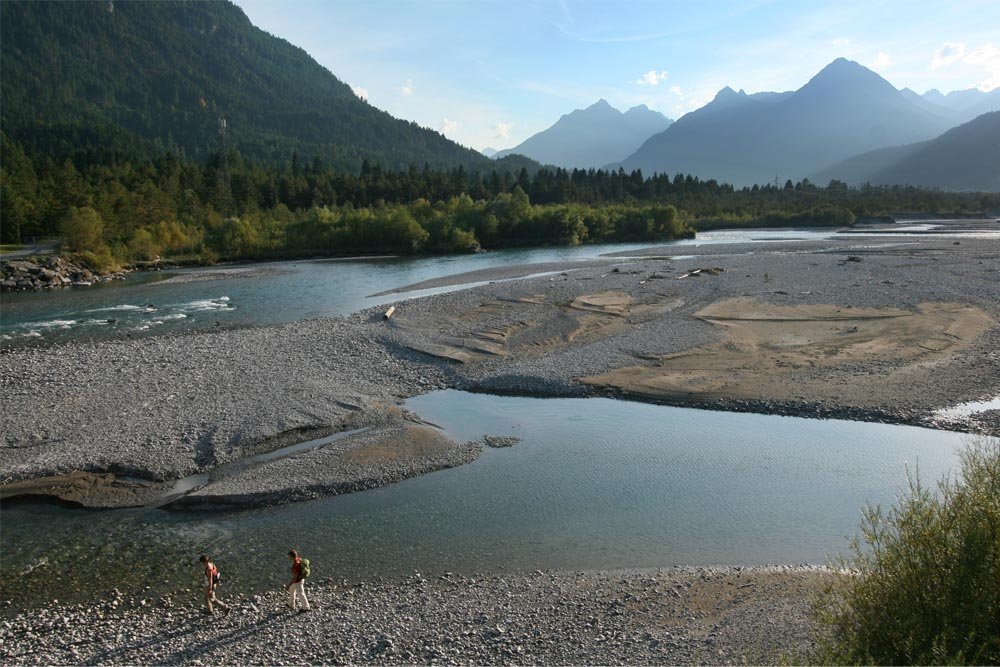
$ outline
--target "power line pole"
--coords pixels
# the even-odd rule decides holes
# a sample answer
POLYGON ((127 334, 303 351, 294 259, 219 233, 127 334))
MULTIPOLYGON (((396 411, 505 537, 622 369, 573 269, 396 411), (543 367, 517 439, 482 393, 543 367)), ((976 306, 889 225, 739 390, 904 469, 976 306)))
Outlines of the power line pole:
POLYGON ((220 174, 228 190, 230 184, 230 178, 228 158, 227 131, 227 122, 225 118, 221 116, 218 119, 219 146, 220 156, 220 174))
POLYGON ((219 160, 218 187, 221 191, 222 199, 221 203, 224 208, 224 213, 228 215, 231 211, 232 203, 232 198, 231 181, 228 157, 227 122, 223 116, 219 116, 218 121, 219 153, 219 160))

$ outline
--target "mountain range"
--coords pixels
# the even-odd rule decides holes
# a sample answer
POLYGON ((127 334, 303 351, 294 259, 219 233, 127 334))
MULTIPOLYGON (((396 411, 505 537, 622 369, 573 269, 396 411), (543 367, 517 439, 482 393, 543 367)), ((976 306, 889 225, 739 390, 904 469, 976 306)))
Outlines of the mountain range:
POLYGON ((812 180, 822 184, 837 179, 851 183, 868 182, 876 185, 889 184, 905 184, 954 190, 1000 191, 1000 111, 986 113, 931 140, 867 152, 830 166, 813 175, 812 180))
POLYGON ((286 162, 295 151, 303 158, 319 157, 336 168, 356 170, 365 159, 393 169, 410 166, 493 168, 486 158, 432 130, 395 118, 360 99, 349 87, 302 50, 255 27, 240 8, 228 2, 4 2, 0 3, 0 45, 3 67, 0 89, 3 101, 0 129, 31 153, 57 156, 70 155, 100 163, 116 156, 151 156, 173 149, 192 157, 205 157, 219 148, 219 118, 226 118, 228 141, 244 155, 267 161, 286 162))
POLYGON ((520 154, 542 163, 567 168, 599 168, 611 162, 622 160, 633 152, 648 138, 668 128, 673 121, 643 105, 632 107, 623 113, 603 99, 584 109, 579 109, 563 116, 552 126, 530 137, 520 144, 512 148, 496 152, 495 157, 501 158, 507 155, 520 154))
POLYGON ((849 182, 912 183, 952 188, 995 187, 996 115, 986 113, 1000 108, 1000 88, 988 93, 973 89, 950 92, 898 90, 877 74, 845 58, 833 61, 797 91, 749 94, 724 87, 711 103, 674 121, 642 105, 621 113, 604 100, 562 116, 554 125, 508 150, 482 153, 463 147, 432 130, 395 118, 357 97, 350 87, 300 49, 253 26, 242 10, 229 2, 178 2, 166 0, 155 2, 0 2, 0 100, 0 132, 36 157, 73 157, 78 163, 106 164, 117 157, 150 158, 171 151, 202 160, 214 154, 223 143, 267 164, 285 164, 297 152, 302 160, 317 157, 336 169, 356 171, 366 160, 392 170, 418 166, 535 172, 540 163, 572 168, 610 167, 654 173, 686 173, 739 186, 781 180, 837 178, 849 182), (939 156, 942 168, 934 169, 927 155, 939 156), (219 133, 222 118, 226 121, 225 137, 219 133))
POLYGON ((851 156, 874 149, 926 140, 937 136, 954 125, 954 121, 911 102, 882 77, 853 61, 836 59, 795 92, 748 95, 725 87, 710 104, 681 118, 668 129, 646 141, 635 153, 619 164, 627 170, 642 169, 645 173, 683 172, 740 186, 775 180, 798 179, 851 156))

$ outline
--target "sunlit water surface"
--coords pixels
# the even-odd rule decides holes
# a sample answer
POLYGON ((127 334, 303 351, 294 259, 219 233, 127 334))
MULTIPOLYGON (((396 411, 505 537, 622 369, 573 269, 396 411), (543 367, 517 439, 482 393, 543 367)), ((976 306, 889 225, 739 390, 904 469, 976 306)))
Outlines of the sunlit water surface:
POLYGON ((87 511, 34 503, 5 505, 1 535, 3 596, 18 605, 45 599, 81 599, 113 587, 167 591, 197 583, 197 555, 210 552, 225 571, 228 590, 252 591, 281 585, 287 548, 295 546, 311 556, 317 577, 395 576, 409 572, 492 572, 505 570, 626 568, 702 564, 822 563, 845 548, 865 502, 890 503, 918 465, 922 479, 934 481, 954 466, 963 435, 914 427, 705 411, 601 399, 532 399, 441 391, 411 399, 405 405, 463 442, 486 434, 519 436, 523 441, 508 449, 488 449, 477 462, 375 490, 272 508, 224 513, 174 513, 161 510, 87 511))

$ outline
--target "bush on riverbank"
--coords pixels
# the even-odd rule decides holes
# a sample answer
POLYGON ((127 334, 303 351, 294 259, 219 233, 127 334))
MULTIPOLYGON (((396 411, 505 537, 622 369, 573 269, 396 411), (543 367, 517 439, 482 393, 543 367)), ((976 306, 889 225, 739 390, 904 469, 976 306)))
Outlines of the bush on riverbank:
POLYGON ((853 558, 839 564, 844 568, 818 609, 821 620, 831 628, 833 638, 822 647, 820 660, 835 664, 1000 664, 1000 459, 1000 440, 994 438, 973 443, 961 455, 961 472, 956 479, 939 481, 937 494, 922 485, 917 477, 912 478, 907 492, 889 511, 870 506, 865 509, 860 538, 852 540, 853 558))
POLYGON ((855 214, 848 208, 833 206, 819 206, 800 212, 788 212, 772 211, 761 213, 743 212, 716 216, 694 220, 691 224, 697 231, 744 227, 773 227, 777 228, 788 227, 834 227, 853 226, 856 220, 855 214))
MULTIPOLYGON (((532 205, 524 192, 515 187, 515 192, 477 201, 465 195, 434 203, 421 198, 411 204, 385 204, 365 208, 325 206, 294 212, 280 206, 269 212, 255 212, 225 219, 207 229, 200 250, 224 259, 277 258, 294 256, 387 253, 399 254, 469 252, 481 249, 546 245, 567 245, 619 241, 655 241, 694 236, 693 232, 680 218, 675 207, 657 204, 590 206, 574 205, 532 205)), ((145 240, 148 254, 157 246, 155 236, 145 240)))

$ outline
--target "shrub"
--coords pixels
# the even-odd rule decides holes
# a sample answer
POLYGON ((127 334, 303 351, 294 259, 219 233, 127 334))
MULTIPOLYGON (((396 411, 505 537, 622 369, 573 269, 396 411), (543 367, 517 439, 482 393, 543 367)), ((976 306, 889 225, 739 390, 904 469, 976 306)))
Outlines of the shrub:
POLYGON ((106 245, 96 252, 88 251, 69 256, 88 268, 95 273, 102 274, 120 270, 121 266, 119 261, 115 259, 110 249, 106 245))
POLYGON ((99 213, 91 207, 70 207, 60 221, 59 231, 63 238, 63 244, 66 249, 72 252, 89 252, 100 253, 105 246, 103 238, 104 223, 99 213))
POLYGON ((937 494, 927 489, 913 475, 907 491, 887 513, 877 506, 866 507, 859 537, 852 539, 853 559, 841 562, 840 572, 818 608, 819 616, 832 632, 820 651, 822 661, 843 664, 1000 664, 1000 439, 974 441, 962 452, 960 476, 939 482, 937 494))
POLYGON ((136 259, 145 260, 154 260, 160 255, 160 247, 153 235, 147 228, 141 228, 134 231, 129 243, 129 248, 132 254, 136 259))

